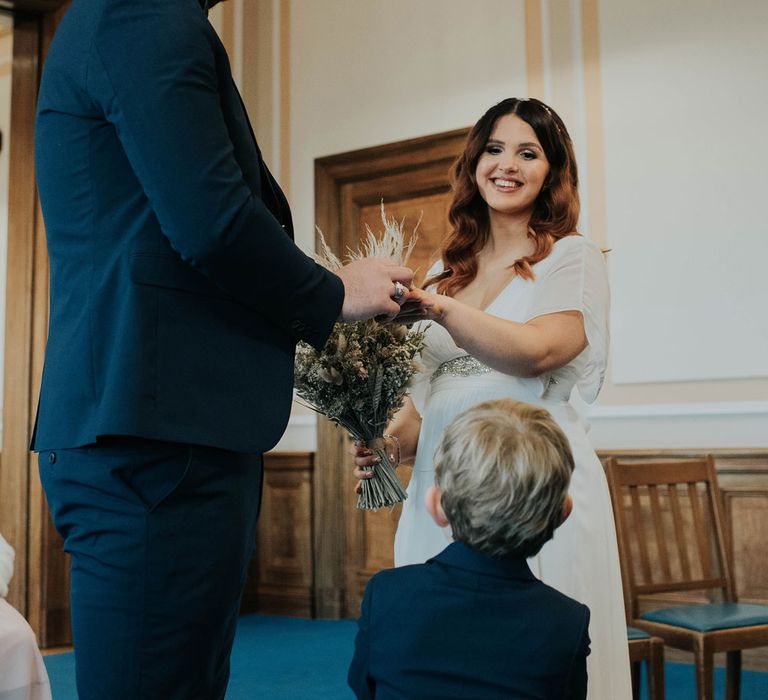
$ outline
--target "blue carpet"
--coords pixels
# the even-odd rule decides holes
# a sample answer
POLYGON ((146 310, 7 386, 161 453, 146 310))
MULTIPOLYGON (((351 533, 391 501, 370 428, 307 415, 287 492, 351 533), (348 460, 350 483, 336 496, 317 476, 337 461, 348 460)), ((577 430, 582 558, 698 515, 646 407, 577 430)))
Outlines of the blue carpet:
MULTIPOLYGON (((252 700, 257 697, 279 700, 355 700, 346 683, 346 673, 352 653, 356 625, 355 621, 326 621, 255 615, 240 618, 232 656, 230 684, 226 700, 252 700)), ((52 686, 54 700, 76 700, 73 653, 44 656, 52 686)), ((696 694, 693 665, 668 662, 665 666, 667 700, 694 700, 696 694)), ((741 700, 765 700, 768 696, 768 673, 743 671, 741 700)), ((724 697, 724 669, 715 669, 715 697, 724 697)), ((643 700, 648 698, 643 687, 643 700)))
POLYGON ((354 700, 354 695, 346 683, 347 670, 352 657, 357 624, 351 620, 328 621, 254 615, 240 618, 232 655, 230 684, 226 696, 227 700, 252 700, 257 697, 290 700, 354 700))
MULTIPOLYGON (((252 700, 257 697, 284 700, 354 700, 354 695, 346 684, 346 674, 352 656, 357 625, 353 620, 332 621, 254 615, 242 617, 239 622, 231 659, 231 675, 226 700, 252 700)), ((44 660, 50 678, 54 700, 77 700, 73 653, 46 655, 44 660)))
MULTIPOLYGON (((666 700, 695 700, 696 696, 695 677, 695 670, 692 664, 665 662, 665 686, 666 700)), ((768 673, 742 670, 741 700, 766 700, 768 696, 768 673)), ((725 668, 715 668, 714 675, 714 698, 725 698, 725 668)), ((648 700, 646 684, 645 667, 642 671, 642 683, 641 700, 648 700)))

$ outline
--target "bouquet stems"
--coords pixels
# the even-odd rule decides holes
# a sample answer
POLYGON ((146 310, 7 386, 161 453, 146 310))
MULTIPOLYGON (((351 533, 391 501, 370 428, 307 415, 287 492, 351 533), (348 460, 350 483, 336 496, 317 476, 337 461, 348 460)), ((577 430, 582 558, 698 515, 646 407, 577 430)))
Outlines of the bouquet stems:
POLYGON ((376 510, 381 507, 389 507, 406 500, 407 494, 396 474, 396 470, 386 451, 383 438, 368 441, 367 445, 380 460, 373 468, 374 476, 370 478, 362 480, 360 491, 358 495, 357 508, 365 510, 376 510))

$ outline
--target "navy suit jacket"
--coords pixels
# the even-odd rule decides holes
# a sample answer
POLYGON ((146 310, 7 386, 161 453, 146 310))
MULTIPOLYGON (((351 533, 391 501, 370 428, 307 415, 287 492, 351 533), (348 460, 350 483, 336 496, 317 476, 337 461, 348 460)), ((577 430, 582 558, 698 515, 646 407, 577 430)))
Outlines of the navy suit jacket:
POLYGON ((386 570, 375 575, 366 586, 354 655, 347 680, 360 700, 372 698, 379 700, 523 700, 581 700, 586 699, 589 609, 536 579, 524 559, 495 559, 484 555, 456 541, 425 564, 386 570))
POLYGON ((69 448, 94 442, 99 435, 127 435, 249 452, 269 450, 283 433, 290 410, 294 346, 301 338, 321 348, 340 312, 344 294, 341 279, 318 266, 294 245, 288 204, 263 162, 231 74, 225 50, 208 21, 202 0, 75 0, 56 31, 44 68, 36 128, 36 168, 50 257, 50 326, 33 449, 69 448))

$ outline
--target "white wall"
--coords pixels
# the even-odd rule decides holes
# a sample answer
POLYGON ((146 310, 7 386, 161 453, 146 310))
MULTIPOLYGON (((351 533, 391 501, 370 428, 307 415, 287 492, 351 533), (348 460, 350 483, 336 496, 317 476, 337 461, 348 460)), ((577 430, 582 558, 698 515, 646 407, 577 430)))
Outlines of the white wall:
POLYGON ((768 153, 765 125, 768 121, 768 6, 761 0, 688 0, 671 4, 662 0, 603 0, 599 5, 605 188, 604 206, 613 298, 610 380, 599 406, 592 411, 596 443, 604 447, 747 447, 768 445, 768 274, 768 221, 764 214, 768 153))
POLYGON ((690 2, 612 0, 601 5, 606 171, 606 199, 614 298, 613 335, 613 382, 634 383, 768 377, 768 315, 763 306, 768 297, 768 219, 765 215, 768 151, 765 129, 768 117, 768 3, 696 0, 694 13, 690 2))
MULTIPOLYGON (((296 226, 296 242, 306 250, 314 249, 314 159, 328 155, 472 125, 488 107, 507 96, 526 93, 523 0, 484 0, 473 2, 469 13, 466 3, 426 0, 416 3, 403 0, 348 2, 344 0, 296 0, 290 4, 290 198, 296 226)), ((314 416, 298 409, 278 449, 313 449, 315 442, 314 416)))
POLYGON ((335 0, 297 0, 291 3, 291 116, 291 199, 299 244, 311 249, 314 244, 314 158, 472 125, 487 108, 504 97, 526 93, 523 0, 474 0, 471 4, 441 0, 390 0, 386 2, 335 0))
MULTIPOLYGON (((243 24, 241 46, 264 41, 273 47, 270 79, 261 79, 245 96, 250 106, 262 95, 270 99, 271 111, 260 115, 259 138, 268 140, 273 167, 288 184, 300 246, 311 248, 314 235, 313 162, 316 157, 471 125, 488 105, 505 96, 527 94, 543 98, 562 114, 573 136, 580 171, 583 208, 580 230, 608 249, 613 298, 613 350, 606 384, 596 407, 584 407, 596 446, 609 449, 764 447, 768 445, 768 284, 768 226, 761 210, 768 178, 768 146, 763 125, 768 122, 768 7, 763 0, 680 0, 672 4, 661 0, 427 0, 416 3, 400 0, 252 0, 270 11, 271 25, 243 24)), ((281 446, 286 449, 314 449, 313 416, 298 413, 281 446)), ((243 74, 256 70, 241 60, 243 74)))

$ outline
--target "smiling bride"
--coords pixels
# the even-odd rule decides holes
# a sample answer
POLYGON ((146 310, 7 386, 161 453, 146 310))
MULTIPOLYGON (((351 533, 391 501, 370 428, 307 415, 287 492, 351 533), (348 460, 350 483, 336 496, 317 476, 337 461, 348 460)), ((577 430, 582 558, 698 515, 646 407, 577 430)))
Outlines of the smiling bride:
MULTIPOLYGON (((571 486, 573 515, 529 563, 533 573, 544 582, 591 608, 591 653, 588 662, 590 700, 629 700, 631 693, 627 640, 617 545, 610 500, 603 469, 569 400, 574 385, 588 403, 594 401, 601 389, 607 360, 609 294, 605 261, 600 249, 576 231, 579 209, 577 169, 571 140, 560 117, 540 100, 509 98, 490 108, 470 131, 464 151, 452 168, 453 199, 449 215, 452 231, 442 246, 440 259, 431 269, 423 291, 413 289, 398 321, 430 321, 421 360, 426 370, 414 382, 410 398, 386 431, 397 438, 402 461, 416 460, 395 542, 395 564, 421 563, 445 549, 451 535, 434 524, 425 507, 425 492, 434 482, 433 455, 445 427, 464 409, 490 399, 512 398, 545 407, 568 436, 576 463, 571 486)), ((357 478, 370 478, 375 457, 360 446, 354 449, 357 478)))

